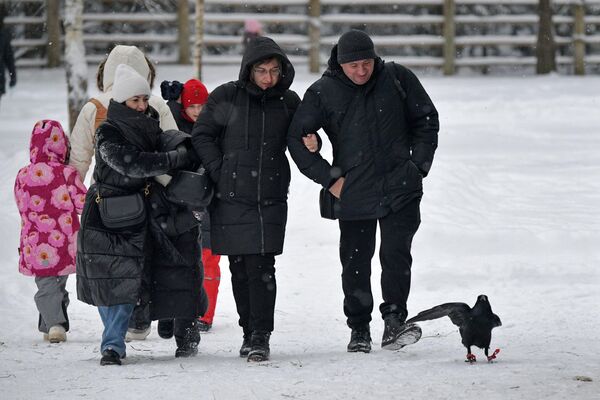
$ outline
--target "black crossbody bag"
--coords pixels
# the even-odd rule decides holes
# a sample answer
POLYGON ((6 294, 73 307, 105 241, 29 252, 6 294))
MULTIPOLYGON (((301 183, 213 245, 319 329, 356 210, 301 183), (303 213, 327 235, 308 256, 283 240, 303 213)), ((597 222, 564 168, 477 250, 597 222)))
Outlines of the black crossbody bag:
MULTIPOLYGON (((100 186, 99 184, 96 199, 99 209, 100 217, 104 226, 110 229, 124 229, 129 228, 143 224, 146 219, 146 211, 144 199, 141 192, 137 192, 126 195, 107 197, 101 197, 100 192, 100 186)), ((143 191, 146 196, 149 192, 148 185, 143 191)))

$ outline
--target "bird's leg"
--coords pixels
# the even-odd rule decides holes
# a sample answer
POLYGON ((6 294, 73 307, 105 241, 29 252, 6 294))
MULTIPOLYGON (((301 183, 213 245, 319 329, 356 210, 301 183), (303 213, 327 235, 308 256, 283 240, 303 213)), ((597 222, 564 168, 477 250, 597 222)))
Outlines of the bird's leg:
POLYGON ((495 350, 490 357, 488 354, 488 348, 485 349, 485 354, 487 358, 488 362, 492 362, 495 358, 496 360, 496 356, 500 351, 500 349, 495 349, 495 350))
POLYGON ((466 357, 467 359, 466 358, 465 362, 473 363, 476 362, 476 357, 475 355, 471 353, 471 349, 470 346, 466 349, 468 349, 468 353, 466 357))

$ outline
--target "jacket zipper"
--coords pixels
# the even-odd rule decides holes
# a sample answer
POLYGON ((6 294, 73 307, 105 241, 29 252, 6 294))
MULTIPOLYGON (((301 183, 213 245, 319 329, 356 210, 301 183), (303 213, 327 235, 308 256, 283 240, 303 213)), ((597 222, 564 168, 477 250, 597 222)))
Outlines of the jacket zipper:
POLYGON ((258 179, 257 202, 260 227, 261 243, 261 254, 265 254, 265 249, 264 226, 263 217, 261 203, 261 192, 262 170, 263 150, 263 145, 265 138, 265 118, 266 120, 265 111, 265 95, 261 99, 262 123, 261 136, 261 140, 259 144, 260 148, 259 155, 258 179))

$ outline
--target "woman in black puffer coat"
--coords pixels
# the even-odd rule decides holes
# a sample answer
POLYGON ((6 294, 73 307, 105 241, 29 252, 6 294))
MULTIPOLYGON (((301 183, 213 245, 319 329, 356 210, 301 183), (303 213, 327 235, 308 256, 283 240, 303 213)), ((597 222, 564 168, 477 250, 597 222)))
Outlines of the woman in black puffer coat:
MULTIPOLYGON (((198 256, 186 257, 167 247, 167 241, 158 241, 160 228, 149 212, 153 207, 149 196, 158 186, 149 179, 188 164, 187 150, 183 147, 167 152, 157 152, 161 131, 158 123, 156 111, 147 105, 150 89, 148 82, 129 66, 122 64, 117 67, 113 92, 113 97, 108 108, 107 120, 97 129, 95 180, 87 195, 78 238, 77 265, 77 293, 80 300, 98 307, 104 326, 101 348, 102 355, 101 364, 121 364, 121 359, 125 357, 125 336, 130 316, 135 304, 149 300, 149 293, 156 294, 156 288, 171 287, 175 290, 186 291, 194 299, 185 304, 186 317, 193 320, 200 314, 202 276, 197 265, 198 256), (145 218, 133 225, 119 228, 108 228, 101 217, 100 209, 107 198, 128 195, 141 192, 145 205, 145 218), (149 261, 156 262, 159 255, 169 258, 168 265, 173 269, 189 269, 187 281, 181 280, 177 274, 157 277, 149 261)), ((179 240, 189 242, 198 241, 198 229, 194 230, 179 240)), ((197 341, 191 349, 196 351, 197 341)))
POLYGON ((282 253, 287 215, 287 196, 290 179, 290 168, 285 154, 287 129, 300 100, 296 93, 289 89, 294 77, 293 66, 279 46, 271 38, 262 37, 251 40, 244 54, 238 80, 217 87, 211 94, 192 131, 192 139, 195 150, 216 185, 215 197, 209 208, 211 219, 211 243, 214 254, 229 255, 233 291, 244 337, 240 355, 252 361, 261 361, 269 358, 269 336, 273 329, 273 319, 276 294, 275 256, 282 253))

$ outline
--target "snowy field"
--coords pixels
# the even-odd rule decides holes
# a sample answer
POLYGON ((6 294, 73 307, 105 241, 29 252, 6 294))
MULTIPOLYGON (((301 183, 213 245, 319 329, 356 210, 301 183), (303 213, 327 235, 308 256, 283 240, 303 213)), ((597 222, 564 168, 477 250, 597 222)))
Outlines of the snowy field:
MULTIPOLYGON (((148 340, 129 344, 123 367, 100 367, 99 346, 102 326, 96 309, 76 300, 74 276, 69 280, 71 329, 66 343, 55 345, 44 342, 37 328, 37 312, 33 299, 35 284, 33 278, 21 276, 17 270, 19 219, 11 190, 17 170, 28 162, 28 138, 36 119, 56 118, 66 126, 66 87, 63 70, 20 70, 18 87, 1 100, 0 112, 0 255, 0 399, 110 399, 427 399, 600 399, 600 243, 600 77, 431 77, 422 79, 442 118, 439 146, 431 174, 426 178, 421 227, 413 244, 413 283, 409 306, 410 314, 443 302, 463 301, 472 305, 479 294, 487 294, 504 325, 493 332, 492 349, 501 348, 497 363, 485 363, 483 353, 477 348, 478 364, 468 365, 457 328, 447 318, 423 323, 422 341, 395 353, 380 349, 383 324, 376 311, 371 328, 374 342, 372 354, 350 354, 345 351, 350 332, 343 317, 337 224, 318 217, 318 186, 301 175, 294 166, 289 201, 290 212, 284 254, 276 259, 278 295, 270 362, 254 364, 238 357, 241 336, 234 305, 226 259, 221 262, 222 282, 213 331, 203 335, 198 357, 191 359, 174 359, 175 342, 158 338, 155 328, 148 340)), ((205 80, 209 89, 238 76, 236 67, 205 69, 205 80)), ((158 84, 163 79, 186 81, 192 71, 189 67, 159 66, 158 84)), ((309 84, 317 78, 302 67, 292 88, 302 96, 309 84)), ((372 279, 376 306, 380 301, 378 259, 374 263, 372 279)))

